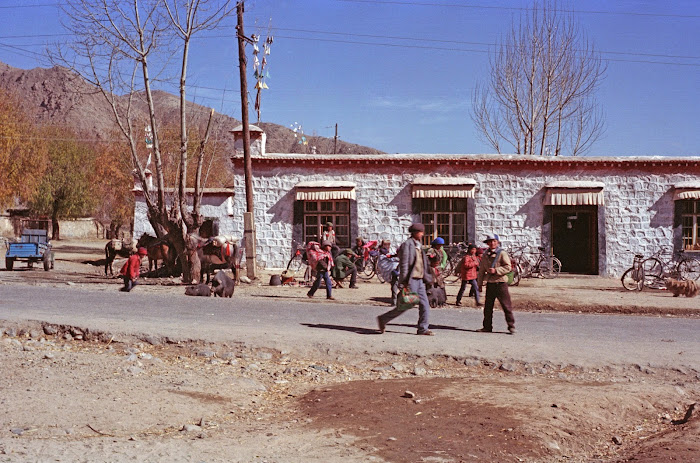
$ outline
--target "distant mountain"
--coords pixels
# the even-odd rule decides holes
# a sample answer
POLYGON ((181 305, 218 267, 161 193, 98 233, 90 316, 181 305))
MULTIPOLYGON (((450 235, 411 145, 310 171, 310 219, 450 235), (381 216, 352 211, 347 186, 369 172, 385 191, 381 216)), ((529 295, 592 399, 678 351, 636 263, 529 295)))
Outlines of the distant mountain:
MULTIPOLYGON (((64 126, 89 139, 106 140, 119 132, 112 115, 112 109, 99 91, 76 74, 62 67, 23 69, 15 68, 0 62, 0 88, 14 94, 27 114, 34 117, 37 124, 64 126)), ((266 153, 311 153, 314 146, 317 154, 330 154, 334 152, 334 139, 306 135, 308 144, 302 144, 291 129, 281 125, 269 123, 258 124, 267 134, 266 153)), ((154 91, 153 95, 155 107, 161 125, 179 125, 178 96, 162 91, 154 91)), ((214 126, 227 133, 218 136, 224 143, 225 149, 230 153, 233 149, 233 137, 228 134, 229 130, 240 124, 237 119, 215 112, 214 126)), ((209 108, 190 102, 187 107, 190 117, 189 123, 204 129, 208 121, 209 108)), ((338 140, 336 149, 338 154, 382 154, 379 150, 338 140)), ((134 119, 145 125, 148 120, 144 95, 135 95, 134 119)))

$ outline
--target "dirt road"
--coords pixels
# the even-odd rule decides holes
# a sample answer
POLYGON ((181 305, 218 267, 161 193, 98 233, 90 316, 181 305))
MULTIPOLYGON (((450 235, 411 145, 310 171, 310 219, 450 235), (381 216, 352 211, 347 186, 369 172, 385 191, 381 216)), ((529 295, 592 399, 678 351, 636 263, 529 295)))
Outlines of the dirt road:
MULTIPOLYGON (((386 348, 363 350, 357 348, 327 349, 328 344, 271 349, 263 340, 249 341, 245 330, 218 341, 170 339, 141 332, 139 336, 90 332, 85 327, 14 320, 1 322, 0 353, 4 368, 0 380, 0 461, 182 461, 299 462, 380 461, 403 462, 515 461, 538 462, 571 461, 698 461, 700 450, 700 425, 695 412, 683 423, 688 407, 700 397, 698 371, 677 361, 670 366, 605 362, 583 366, 577 362, 507 361, 487 348, 478 355, 451 355, 400 348, 391 340, 386 348)), ((116 283, 100 276, 101 268, 85 263, 99 261, 99 246, 75 246, 57 254, 56 271, 0 272, 0 294, 17 294, 17 289, 62 286, 77 294, 116 290, 116 283)), ((692 312, 696 307, 657 291, 635 301, 630 293, 616 293, 609 283, 593 280, 562 280, 556 284, 586 287, 575 291, 524 285, 513 297, 525 302, 528 292, 556 295, 559 302, 543 300, 538 310, 552 310, 573 294, 602 293, 609 303, 599 305, 587 296, 586 306, 596 311, 611 312, 624 307, 645 307, 644 312, 678 317, 692 312), (648 304, 649 300, 664 301, 668 306, 648 304)), ((240 285, 235 297, 262 303, 281 291, 291 291, 289 297, 272 301, 299 300, 295 292, 303 289, 240 285)), ((349 304, 361 296, 380 306, 387 285, 366 284, 363 289, 336 291, 349 304)), ((182 286, 144 285, 136 289, 145 293, 182 298, 182 286)), ((387 336, 415 343, 409 327, 398 325, 387 336)), ((514 352, 525 347, 525 334, 503 338, 514 352)), ((48 315, 69 309, 54 298, 56 306, 43 302, 48 315)), ((147 326, 149 313, 137 315, 147 326)), ((668 336, 670 346, 683 343, 668 336)), ((197 299, 199 306, 212 301, 197 299)))

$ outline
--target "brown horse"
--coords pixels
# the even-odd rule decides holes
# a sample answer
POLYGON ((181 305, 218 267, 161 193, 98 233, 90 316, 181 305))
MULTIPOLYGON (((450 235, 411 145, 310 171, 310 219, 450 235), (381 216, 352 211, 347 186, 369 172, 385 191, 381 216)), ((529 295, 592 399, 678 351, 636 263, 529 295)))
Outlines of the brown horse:
POLYGON ((204 239, 196 235, 190 234, 190 242, 188 246, 188 251, 191 255, 196 251, 201 265, 200 270, 200 283, 204 281, 204 276, 206 273, 206 284, 210 282, 211 275, 215 270, 222 269, 231 269, 234 280, 237 280, 237 269, 236 265, 238 254, 238 245, 235 243, 226 243, 222 246, 215 246, 211 239, 204 239))
POLYGON ((147 249, 147 253, 149 265, 149 273, 155 270, 158 271, 158 261, 160 261, 169 273, 175 261, 174 249, 166 239, 159 239, 148 234, 144 234, 138 239, 137 247, 143 247, 147 249))
POLYGON ((134 251, 133 246, 131 241, 127 242, 123 240, 110 240, 105 247, 105 275, 108 276, 108 270, 111 275, 113 275, 113 268, 112 266, 113 262, 117 256, 128 258, 133 251, 134 251))

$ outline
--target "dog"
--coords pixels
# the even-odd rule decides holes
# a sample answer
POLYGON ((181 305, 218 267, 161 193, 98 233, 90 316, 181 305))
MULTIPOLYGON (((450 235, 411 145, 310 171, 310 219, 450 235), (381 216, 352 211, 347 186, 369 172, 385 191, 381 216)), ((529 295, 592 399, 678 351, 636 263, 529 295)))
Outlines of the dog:
POLYGON ((698 286, 696 282, 692 280, 677 280, 669 278, 665 280, 665 284, 667 289, 673 294, 673 297, 677 297, 682 294, 687 297, 695 297, 698 293, 698 286))

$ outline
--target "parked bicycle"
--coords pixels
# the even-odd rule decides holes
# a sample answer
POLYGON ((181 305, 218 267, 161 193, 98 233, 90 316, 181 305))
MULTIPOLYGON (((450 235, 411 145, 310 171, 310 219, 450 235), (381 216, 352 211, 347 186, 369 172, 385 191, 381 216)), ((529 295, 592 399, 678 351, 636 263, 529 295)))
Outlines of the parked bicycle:
POLYGON ((445 247, 448 256, 448 260, 445 268, 443 271, 444 281, 447 283, 454 283, 460 280, 460 263, 467 253, 468 245, 463 242, 458 243, 453 243, 449 246, 445 247))
POLYGON ((514 286, 518 285, 521 279, 535 277, 550 279, 558 276, 561 270, 562 265, 560 260, 553 255, 546 254, 544 247, 538 247, 538 253, 531 253, 527 252, 528 246, 516 248, 511 251, 511 255, 513 278, 509 284, 514 286))
POLYGON ((312 272, 307 260, 305 243, 298 244, 293 240, 292 244, 293 254, 286 267, 286 276, 295 278, 302 277, 301 284, 308 285, 312 284, 312 272))
POLYGON ((665 249, 661 249, 649 257, 645 257, 639 254, 635 255, 633 266, 622 274, 621 281, 624 288, 630 290, 637 290, 641 291, 644 287, 655 289, 665 289, 665 278, 671 278, 681 280, 687 280, 700 281, 700 261, 689 257, 685 255, 683 250, 678 251, 675 255, 679 258, 674 260, 674 254, 669 252, 665 249), (669 256, 667 259, 663 256, 669 256))

